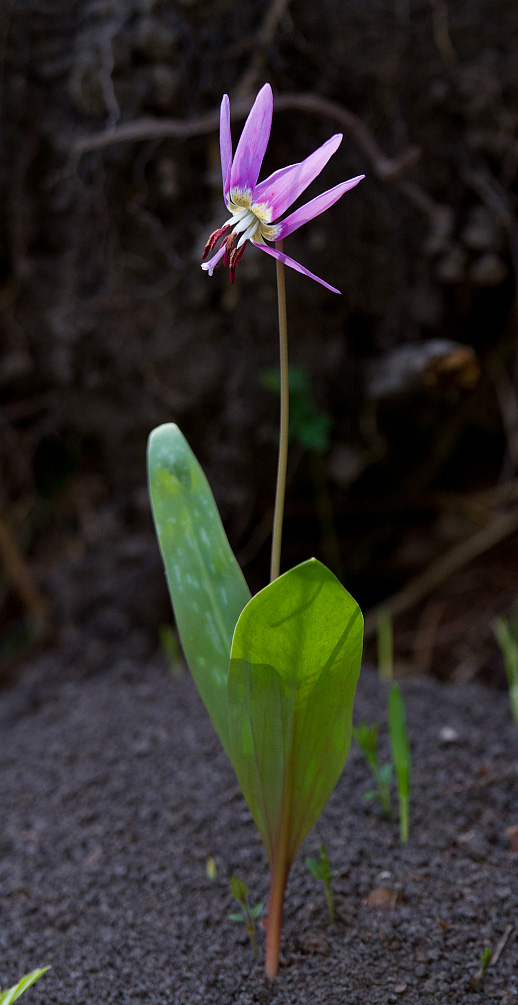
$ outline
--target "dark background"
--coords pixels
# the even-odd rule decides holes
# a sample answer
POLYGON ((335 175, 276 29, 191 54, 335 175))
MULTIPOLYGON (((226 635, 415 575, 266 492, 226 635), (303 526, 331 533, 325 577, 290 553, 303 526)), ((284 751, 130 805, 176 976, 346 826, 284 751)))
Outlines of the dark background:
POLYGON ((80 655, 92 669, 101 668, 118 645, 137 655, 158 646, 158 628, 172 618, 149 513, 145 477, 145 445, 150 428, 163 421, 178 421, 209 477, 231 541, 253 591, 266 583, 276 460, 277 398, 260 377, 277 363, 275 268, 271 260, 249 248, 232 289, 223 269, 210 279, 199 267, 207 235, 224 220, 216 123, 222 92, 231 94, 234 144, 254 94, 267 79, 278 103, 262 175, 304 157, 339 129, 344 143, 306 197, 363 171, 367 178, 330 211, 286 240, 286 252, 343 291, 340 298, 292 271, 287 277, 291 360, 311 386, 310 428, 328 424, 318 450, 295 441, 291 451, 283 568, 315 554, 329 563, 367 611, 410 583, 394 627, 399 672, 429 671, 463 681, 479 676, 502 683, 503 672, 492 636, 491 620, 514 603, 518 570, 515 468, 517 406, 514 391, 518 234, 515 216, 518 161, 518 11, 515 0, 319 0, 170 0, 7 0, 0 8, 0 79, 2 114, 0 157, 0 313, 1 335, 0 643, 4 675, 13 677, 33 650, 58 645, 70 667, 80 655), (455 561, 456 547, 476 536, 473 561, 455 561), (430 575, 430 564, 453 551, 453 565, 430 575), (413 584, 424 569, 430 580, 413 584))

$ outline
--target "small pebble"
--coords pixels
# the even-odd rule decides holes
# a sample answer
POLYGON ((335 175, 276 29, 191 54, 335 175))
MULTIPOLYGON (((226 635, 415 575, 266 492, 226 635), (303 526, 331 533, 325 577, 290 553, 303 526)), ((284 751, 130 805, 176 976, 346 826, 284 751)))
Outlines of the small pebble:
POLYGON ((459 739, 459 735, 453 727, 449 726, 443 726, 440 730, 439 734, 439 738, 442 743, 447 744, 456 743, 459 739))

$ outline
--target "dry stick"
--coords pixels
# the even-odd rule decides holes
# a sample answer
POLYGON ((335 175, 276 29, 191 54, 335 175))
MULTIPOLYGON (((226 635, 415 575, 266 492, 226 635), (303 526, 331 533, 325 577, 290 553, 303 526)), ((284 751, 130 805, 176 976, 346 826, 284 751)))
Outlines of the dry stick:
MULTIPOLYGON (((515 300, 518 300, 518 225, 506 190, 489 172, 481 170, 463 171, 463 179, 477 194, 494 215, 506 232, 513 269, 515 292, 515 300)), ((508 481, 517 469, 516 444, 518 428, 515 424, 511 425, 511 415, 515 421, 518 410, 518 347, 514 356, 512 381, 505 386, 501 377, 497 380, 496 391, 507 441, 508 459, 513 469, 512 475, 509 471, 509 463, 504 464, 501 476, 501 481, 508 481)), ((494 372, 489 374, 495 380, 494 372)))
POLYGON ((449 26, 449 17, 448 8, 445 0, 429 0, 432 9, 433 31, 435 43, 445 63, 450 66, 458 63, 458 57, 452 43, 449 26))
POLYGON ((47 625, 47 605, 32 576, 29 568, 4 518, 0 514, 0 551, 8 579, 16 590, 29 613, 36 635, 40 638, 45 634, 47 625))
POLYGON ((387 612, 394 616, 404 612, 414 606, 442 582, 465 565, 493 547, 518 529, 518 509, 500 516, 496 516, 491 524, 462 542, 433 562, 421 573, 408 582, 403 588, 381 604, 370 610, 365 618, 365 637, 370 639, 374 636, 379 615, 381 611, 387 612))
MULTIPOLYGON (((335 121, 352 139, 367 158, 379 179, 390 182, 411 202, 434 223, 439 225, 448 221, 451 214, 448 208, 434 201, 424 190, 414 183, 405 181, 400 177, 421 157, 419 148, 412 146, 395 158, 389 158, 379 146, 372 133, 358 116, 338 103, 310 93, 289 93, 277 95, 275 102, 276 110, 299 110, 335 121)), ((170 138, 184 139, 209 134, 219 129, 219 110, 214 110, 204 115, 189 119, 147 117, 77 139, 70 148, 71 159, 79 157, 88 152, 101 150, 118 143, 170 138)), ((232 120, 240 120, 246 117, 251 107, 253 98, 239 96, 232 104, 232 120)))
POLYGON ((503 934, 500 939, 490 960, 489 966, 493 966, 497 963, 500 956, 514 927, 512 924, 508 924, 505 929, 503 934))
POLYGON ((273 42, 278 25, 291 0, 272 0, 261 26, 254 39, 252 53, 249 64, 237 86, 235 92, 235 97, 243 97, 249 94, 256 88, 258 79, 266 63, 267 51, 269 47, 273 42))

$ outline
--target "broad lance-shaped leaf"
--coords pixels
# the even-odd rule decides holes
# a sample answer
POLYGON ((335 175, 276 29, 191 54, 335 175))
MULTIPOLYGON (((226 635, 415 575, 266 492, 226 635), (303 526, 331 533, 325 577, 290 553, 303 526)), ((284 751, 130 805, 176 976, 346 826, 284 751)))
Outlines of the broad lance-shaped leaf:
POLYGON ((282 858, 288 870, 301 844, 325 806, 345 765, 351 741, 353 700, 360 669, 364 620, 357 604, 331 572, 313 558, 281 576, 252 598, 239 617, 233 638, 228 684, 230 739, 230 756, 246 799, 262 837, 272 867, 282 858))
POLYGON ((227 675, 233 632, 239 616, 251 595, 227 539, 215 501, 204 473, 181 432, 174 423, 158 426, 150 435, 148 447, 149 487, 156 530, 165 567, 169 589, 184 653, 196 684, 225 750, 229 752, 227 696, 227 675))

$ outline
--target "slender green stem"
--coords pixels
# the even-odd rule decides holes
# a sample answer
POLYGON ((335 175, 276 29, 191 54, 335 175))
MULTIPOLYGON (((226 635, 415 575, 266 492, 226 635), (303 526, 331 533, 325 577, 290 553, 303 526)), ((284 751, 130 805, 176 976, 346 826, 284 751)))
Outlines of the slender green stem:
POLYGON ((324 884, 325 888, 328 905, 329 920, 331 924, 335 924, 335 913, 334 898, 331 885, 331 881, 330 880, 324 884))
POLYGON ((401 843, 407 843, 409 836, 409 800, 407 796, 400 794, 399 799, 400 821, 400 839, 401 843))
POLYGON ((252 919, 249 915, 247 926, 246 924, 247 929, 251 942, 253 950, 254 956, 257 957, 258 953, 256 936, 255 932, 256 928, 255 919, 252 919))
MULTIPOLYGON (((270 580, 274 580, 279 577, 286 479, 288 448, 289 422, 289 384, 287 322, 284 267, 283 262, 277 261, 277 278, 280 356, 280 430, 278 464, 272 542, 270 580)), ((282 251, 282 241, 276 241, 276 250, 282 251)))

